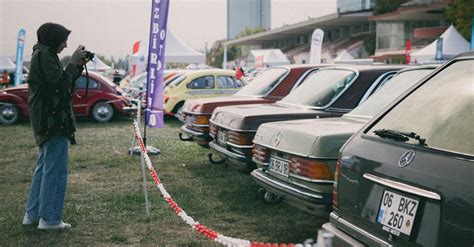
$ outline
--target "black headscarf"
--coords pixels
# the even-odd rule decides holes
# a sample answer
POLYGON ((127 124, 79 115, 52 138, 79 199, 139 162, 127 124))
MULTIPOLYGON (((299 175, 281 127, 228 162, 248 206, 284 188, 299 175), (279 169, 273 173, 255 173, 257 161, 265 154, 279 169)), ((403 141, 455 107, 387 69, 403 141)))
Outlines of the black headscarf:
POLYGON ((59 24, 53 23, 45 23, 38 28, 37 32, 37 36, 38 42, 46 46, 48 46, 51 50, 56 51, 61 43, 66 41, 71 31, 67 29, 63 26, 59 24))

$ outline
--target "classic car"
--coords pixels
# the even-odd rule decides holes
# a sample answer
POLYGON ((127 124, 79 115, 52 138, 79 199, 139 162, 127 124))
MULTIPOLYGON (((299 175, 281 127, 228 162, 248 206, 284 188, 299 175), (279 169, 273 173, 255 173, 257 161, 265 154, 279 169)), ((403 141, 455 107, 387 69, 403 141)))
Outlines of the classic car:
POLYGON ((474 173, 474 132, 472 128, 474 120, 474 89, 473 85, 474 71, 474 50, 460 55, 447 62, 405 93, 349 139, 341 149, 336 167, 333 195, 333 211, 330 215, 330 223, 323 224, 323 229, 334 234, 333 244, 339 246, 474 246, 474 185, 472 181, 474 173))
POLYGON ((262 124, 258 129, 254 139, 253 160, 257 165, 258 169, 253 170, 251 174, 258 185, 265 190, 259 189, 260 198, 267 204, 275 204, 282 201, 311 213, 320 214, 320 204, 324 204, 328 210, 332 204, 331 196, 335 166, 339 150, 347 139, 379 112, 393 101, 414 84, 436 68, 435 66, 425 66, 404 69, 399 72, 382 87, 369 99, 349 112, 338 118, 314 119, 285 121, 262 124))
POLYGON ((209 145, 212 152, 209 156, 210 162, 224 162, 241 171, 250 171, 256 168, 252 160, 252 141, 259 126, 263 123, 296 119, 339 117, 353 109, 373 93, 378 86, 402 68, 398 66, 335 66, 320 69, 307 76, 300 86, 281 100, 273 104, 259 105, 248 105, 219 107, 214 110, 210 122, 210 134, 214 139, 209 145), (220 160, 213 159, 213 154, 220 156, 220 160))
POLYGON ((300 84, 303 79, 311 72, 322 66, 308 65, 289 65, 270 68, 265 70, 250 83, 233 95, 229 97, 222 97, 203 99, 197 99, 187 100, 183 108, 181 119, 184 119, 184 124, 181 128, 180 139, 186 141, 194 141, 204 147, 208 147, 208 144, 212 139, 209 134, 209 118, 216 107, 224 106, 248 104, 253 104, 272 103, 281 99, 300 84))
MULTIPOLYGON (((75 81, 75 92, 73 96, 73 110, 76 116, 83 116, 87 117, 91 116, 94 120, 101 123, 110 121, 115 113, 128 114, 122 109, 128 105, 128 100, 122 96, 122 90, 116 86, 113 82, 97 73, 93 72, 89 72, 89 83, 88 90, 86 90, 86 74, 84 73, 75 81)), ((20 117, 28 118, 28 84, 21 84, 20 86, 8 88, 0 91, 0 123, 8 125, 16 123, 20 117)))
POLYGON ((189 99, 204 98, 232 95, 246 85, 246 82, 244 78, 236 79, 236 72, 232 70, 214 69, 203 69, 201 70, 190 70, 183 73, 167 85, 164 90, 165 112, 170 115, 176 115, 179 117, 185 101, 189 99))

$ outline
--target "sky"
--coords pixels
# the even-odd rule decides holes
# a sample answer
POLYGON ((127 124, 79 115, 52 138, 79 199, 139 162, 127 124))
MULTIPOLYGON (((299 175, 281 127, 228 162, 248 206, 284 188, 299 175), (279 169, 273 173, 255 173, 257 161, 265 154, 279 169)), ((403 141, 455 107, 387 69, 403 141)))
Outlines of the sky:
MULTIPOLYGON (((36 42, 36 29, 45 22, 53 22, 60 23, 72 31, 68 40, 68 46, 60 55, 70 55, 78 45, 82 44, 89 50, 98 54, 116 58, 124 57, 132 52, 132 46, 135 41, 148 39, 151 0, 0 0, 0 57, 4 56, 15 57, 18 31, 22 28, 26 30, 25 45, 25 56, 29 57, 33 46, 36 42)), ((168 26, 178 38, 196 50, 203 50, 206 46, 210 48, 216 40, 224 39, 226 35, 227 7, 226 0, 170 0, 168 26)), ((336 12, 336 0, 271 0, 271 29, 306 20, 310 17, 316 17, 336 12)))

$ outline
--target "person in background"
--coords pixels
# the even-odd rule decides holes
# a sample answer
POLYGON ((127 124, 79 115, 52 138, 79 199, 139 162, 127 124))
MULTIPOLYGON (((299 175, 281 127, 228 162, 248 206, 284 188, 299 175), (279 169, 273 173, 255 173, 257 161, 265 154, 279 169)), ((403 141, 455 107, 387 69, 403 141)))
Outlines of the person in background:
POLYGON ((2 74, 0 82, 0 88, 4 88, 8 87, 8 85, 10 82, 10 77, 6 69, 5 69, 2 74))
POLYGON ((71 228, 70 224, 63 222, 62 217, 67 180, 68 142, 75 145, 75 123, 72 108, 72 96, 75 80, 80 76, 87 59, 85 59, 85 47, 80 45, 73 53, 70 62, 64 70, 57 55, 67 46, 67 40, 71 31, 59 24, 53 23, 44 23, 37 31, 37 37, 38 41, 33 48, 30 70, 27 81, 29 90, 28 102, 30 119, 36 143, 39 147, 39 153, 26 204, 23 225, 31 225, 38 222, 38 229, 60 229, 71 228))

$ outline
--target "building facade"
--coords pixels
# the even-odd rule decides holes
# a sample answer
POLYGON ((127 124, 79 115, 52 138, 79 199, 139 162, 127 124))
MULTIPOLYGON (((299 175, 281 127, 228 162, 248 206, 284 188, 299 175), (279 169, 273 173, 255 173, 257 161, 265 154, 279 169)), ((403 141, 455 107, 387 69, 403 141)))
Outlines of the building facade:
POLYGON ((249 28, 253 29, 258 28, 270 29, 271 25, 271 0, 227 0, 227 39, 233 39, 245 29, 249 28))

